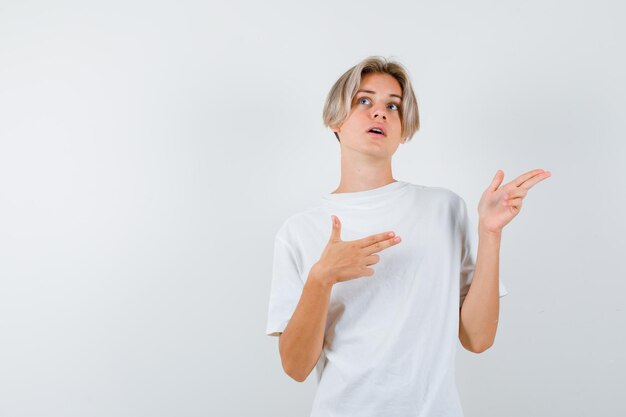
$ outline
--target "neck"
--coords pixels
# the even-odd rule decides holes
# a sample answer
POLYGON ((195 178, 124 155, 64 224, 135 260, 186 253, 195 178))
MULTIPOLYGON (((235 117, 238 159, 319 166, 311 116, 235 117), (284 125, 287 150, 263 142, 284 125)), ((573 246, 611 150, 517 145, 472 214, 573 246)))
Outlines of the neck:
POLYGON ((365 191, 383 186, 396 181, 393 177, 392 172, 391 158, 376 158, 366 155, 360 154, 349 157, 346 152, 342 152, 341 165, 341 178, 339 186, 333 193, 341 193, 365 191))

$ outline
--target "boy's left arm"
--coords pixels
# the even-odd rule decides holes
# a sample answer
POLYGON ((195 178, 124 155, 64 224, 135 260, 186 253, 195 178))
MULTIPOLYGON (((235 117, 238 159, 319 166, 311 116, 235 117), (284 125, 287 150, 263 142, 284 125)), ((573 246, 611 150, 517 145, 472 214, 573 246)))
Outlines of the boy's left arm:
POLYGON ((501 233, 494 233, 482 229, 482 225, 479 225, 479 240, 477 258, 471 285, 460 310, 459 338, 465 349, 475 353, 480 353, 491 347, 495 339, 499 314, 499 257, 501 237, 501 233))
POLYGON ((479 218, 479 240, 476 263, 470 287, 459 312, 459 338, 463 346, 468 350, 479 354, 492 346, 495 339, 499 314, 499 255, 502 230, 521 210, 522 201, 529 189, 537 183, 551 176, 551 172, 540 169, 536 169, 521 175, 512 181, 500 187, 505 174, 499 169, 490 185, 483 194, 478 206, 479 218))

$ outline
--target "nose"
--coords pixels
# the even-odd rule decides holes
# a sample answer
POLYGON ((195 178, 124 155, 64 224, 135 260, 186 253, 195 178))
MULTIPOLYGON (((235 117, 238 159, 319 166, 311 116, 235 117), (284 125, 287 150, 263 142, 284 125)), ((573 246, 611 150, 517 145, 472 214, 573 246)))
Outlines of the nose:
POLYGON ((373 112, 373 118, 377 119, 378 120, 382 119, 385 120, 387 119, 386 110, 385 108, 377 107, 376 107, 373 112))

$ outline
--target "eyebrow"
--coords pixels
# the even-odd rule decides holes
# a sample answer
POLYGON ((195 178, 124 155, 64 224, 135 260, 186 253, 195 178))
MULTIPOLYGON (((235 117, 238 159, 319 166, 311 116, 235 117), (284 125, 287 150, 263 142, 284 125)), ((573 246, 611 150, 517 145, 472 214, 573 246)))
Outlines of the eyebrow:
MULTIPOLYGON (((358 90, 357 93, 362 92, 376 95, 376 92, 369 90, 358 90)), ((402 96, 400 96, 395 94, 391 94, 388 96, 393 97, 395 97, 401 100, 402 100, 402 96)))

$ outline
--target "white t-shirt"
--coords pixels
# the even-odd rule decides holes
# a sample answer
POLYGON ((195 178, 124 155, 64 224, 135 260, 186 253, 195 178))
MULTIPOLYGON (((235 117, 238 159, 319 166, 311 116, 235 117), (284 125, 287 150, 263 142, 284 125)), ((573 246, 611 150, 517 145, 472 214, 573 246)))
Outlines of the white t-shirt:
MULTIPOLYGON (((324 195, 314 207, 289 217, 276 233, 266 335, 277 336, 284 330, 295 309, 312 265, 318 261, 330 237, 332 225, 331 213, 338 216, 342 224, 341 237, 344 242, 391 230, 403 239, 400 243, 378 252, 380 261, 372 266, 374 275, 337 283, 332 288, 322 353, 316 366, 318 384, 310 417, 462 417, 463 413, 455 383, 455 364, 459 327, 459 310, 472 280, 476 256, 476 239, 463 198, 446 188, 415 185, 401 180, 366 191, 324 195)), ((498 285, 500 298, 508 293, 501 280, 498 285)))

